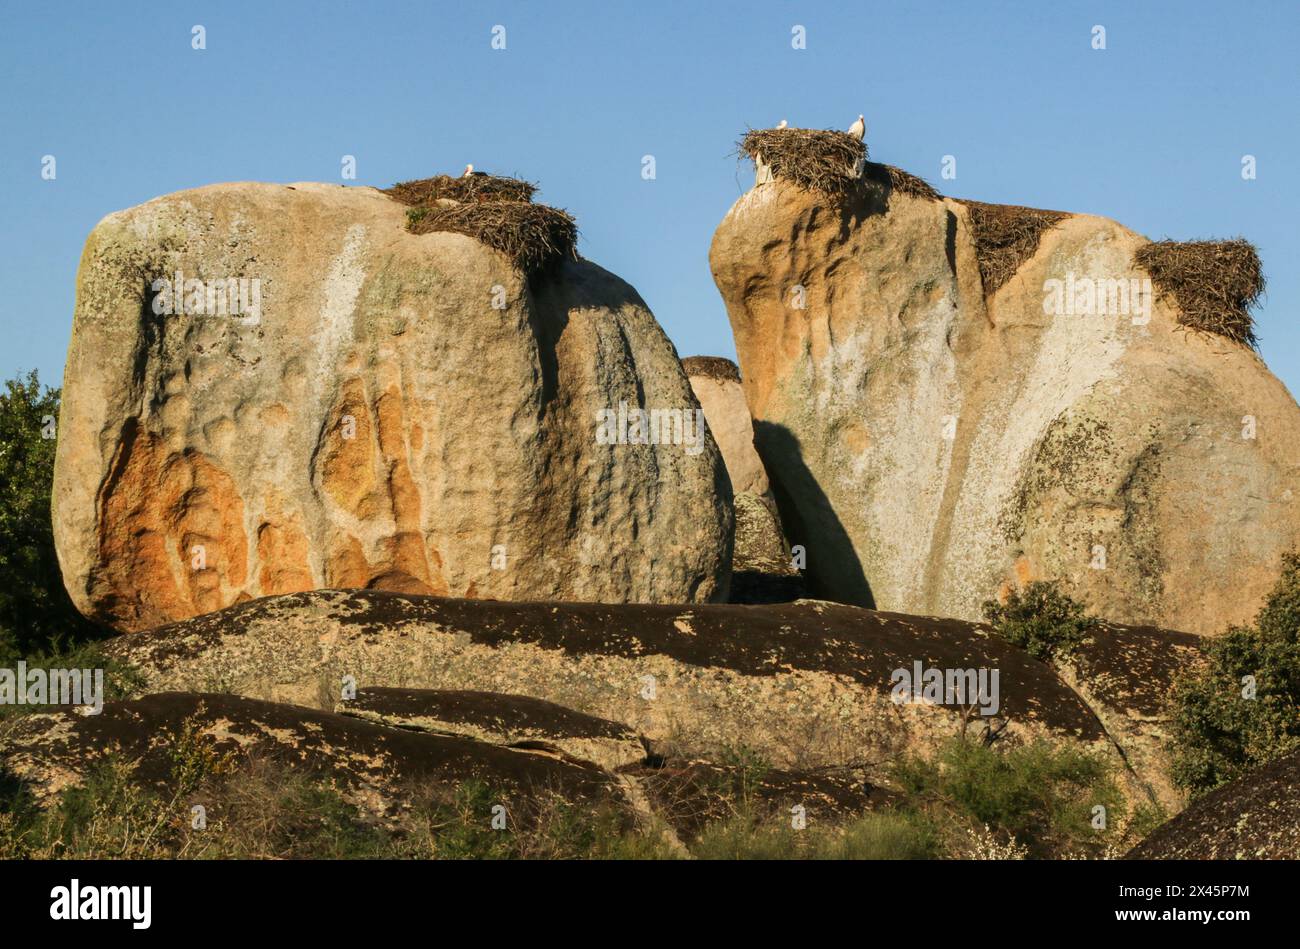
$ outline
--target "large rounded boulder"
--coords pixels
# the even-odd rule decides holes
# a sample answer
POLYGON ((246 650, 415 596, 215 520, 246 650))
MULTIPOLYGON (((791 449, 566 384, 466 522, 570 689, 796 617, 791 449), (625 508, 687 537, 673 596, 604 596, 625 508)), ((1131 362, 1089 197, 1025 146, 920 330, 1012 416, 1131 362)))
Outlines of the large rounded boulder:
POLYGON ((809 587, 815 595, 890 610, 977 619, 984 601, 1032 580, 1053 580, 1109 620, 1210 633, 1252 618, 1277 576, 1282 557, 1300 538, 1300 407, 1254 351, 1247 307, 1262 286, 1255 254, 1244 242, 1155 244, 1109 219, 950 199, 899 169, 868 163, 841 171, 785 149, 776 129, 759 138, 756 151, 776 149, 771 179, 740 196, 717 229, 710 253, 713 275, 728 308, 759 449, 791 543, 806 546, 809 587))
POLYGON ((410 224, 425 213, 371 187, 237 183, 175 193, 105 217, 88 238, 78 276, 76 314, 65 376, 53 499, 56 544, 67 588, 84 614, 123 630, 143 629, 267 595, 334 586, 473 597, 628 602, 696 602, 725 597, 732 531, 730 490, 718 448, 698 423, 699 407, 671 344, 633 287, 596 265, 567 253, 543 268, 523 267, 498 232, 473 233, 474 207, 449 229, 416 234, 410 224))

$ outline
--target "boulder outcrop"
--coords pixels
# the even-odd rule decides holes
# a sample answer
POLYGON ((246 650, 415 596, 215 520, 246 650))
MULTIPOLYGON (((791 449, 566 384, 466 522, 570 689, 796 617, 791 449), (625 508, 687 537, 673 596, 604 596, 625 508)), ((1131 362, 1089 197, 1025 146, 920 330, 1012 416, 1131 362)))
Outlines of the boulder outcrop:
POLYGON ((1107 218, 949 200, 898 169, 868 163, 858 186, 836 197, 799 187, 779 175, 739 197, 716 231, 709 259, 732 324, 758 449, 773 485, 790 543, 805 545, 810 595, 891 610, 978 619, 982 601, 1034 579, 1053 579, 1105 619, 1213 634, 1253 616, 1276 577, 1282 555, 1300 540, 1300 407, 1249 346, 1239 318, 1231 325, 1236 338, 1190 328, 1213 324, 1191 314, 1137 262, 1152 242, 1107 218))
POLYGON ((178 192, 108 216, 90 233, 78 273, 76 311, 64 382, 53 499, 55 539, 66 585, 79 610, 122 631, 144 629, 261 596, 321 588, 369 588, 474 597, 694 603, 725 596, 731 550, 731 501, 719 449, 693 425, 698 406, 672 346, 633 287, 588 260, 565 258, 537 274, 519 269, 515 258, 460 232, 411 233, 407 205, 370 187, 238 183, 178 192), (604 432, 600 412, 617 421, 638 409, 657 412, 694 440, 663 441, 649 432, 604 432))
POLYGON ((1162 860, 1295 859, 1300 858, 1300 752, 1293 752, 1196 799, 1181 813, 1155 830, 1127 855, 1128 859, 1162 860))
POLYGON ((754 448, 754 430, 737 366, 723 357, 691 356, 681 361, 705 415, 706 421, 719 446, 733 487, 735 519, 735 537, 729 602, 737 603, 790 602, 805 595, 803 577, 794 565, 761 459, 754 448))
MULTIPOLYGON (((959 734, 1062 740, 1107 756, 1122 774, 1132 764, 1135 793, 1148 796, 1161 786, 1164 763, 1157 748, 1127 749, 1122 741, 1157 744, 1160 737, 1140 731, 1109 733, 1091 707, 1048 665, 1013 647, 980 625, 954 620, 883 613, 818 601, 763 606, 516 603, 442 598, 378 591, 318 591, 268 598, 106 643, 107 654, 143 672, 149 690, 218 691, 327 709, 339 708, 347 689, 438 689, 528 697, 621 725, 645 739, 652 754, 661 758, 721 760, 741 747, 755 750, 776 770, 848 768, 879 782, 898 752, 924 752, 959 734), (985 702, 966 679, 966 693, 944 698, 923 694, 922 677, 930 670, 987 672, 985 702), (912 684, 900 692, 899 669, 912 684)), ((1106 715, 1123 716, 1124 700, 1115 700, 1106 715)), ((1131 637, 1131 647, 1141 653, 1142 637, 1131 637)))

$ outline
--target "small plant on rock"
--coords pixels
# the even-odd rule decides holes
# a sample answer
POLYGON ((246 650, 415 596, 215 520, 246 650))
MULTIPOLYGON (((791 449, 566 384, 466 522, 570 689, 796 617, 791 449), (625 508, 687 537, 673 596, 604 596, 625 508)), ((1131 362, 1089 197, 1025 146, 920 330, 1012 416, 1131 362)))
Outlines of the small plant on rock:
POLYGON ((1024 649, 1040 660, 1049 661, 1067 658, 1086 640, 1091 629, 1097 625, 1098 620, 1087 615, 1085 607, 1063 592, 1053 582, 1033 581, 1022 590, 1013 590, 1003 604, 992 600, 983 603, 984 616, 995 632, 1010 643, 1024 649))

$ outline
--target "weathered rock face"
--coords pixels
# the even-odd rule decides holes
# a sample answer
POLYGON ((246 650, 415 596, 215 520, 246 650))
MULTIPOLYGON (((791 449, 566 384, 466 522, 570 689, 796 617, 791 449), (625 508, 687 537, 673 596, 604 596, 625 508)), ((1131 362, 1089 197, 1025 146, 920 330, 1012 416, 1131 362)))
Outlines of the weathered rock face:
POLYGON ((1105 315, 1050 315, 1044 311, 1047 281, 1131 281, 1148 277, 1132 260, 1146 239, 1107 219, 1069 215, 1044 232, 1035 252, 1002 284, 986 295, 966 203, 895 190, 871 175, 863 191, 841 205, 778 180, 755 187, 736 202, 714 236, 710 262, 731 319, 758 446, 778 500, 789 540, 808 549, 807 575, 813 595, 899 611, 976 618, 983 602, 1011 584, 1053 578, 1104 618, 1210 634, 1252 617, 1277 575, 1281 554, 1300 540, 1300 407, 1252 351, 1229 340, 1186 330, 1172 301, 1158 295, 1146 321, 1111 301, 1102 282, 1105 315))
POLYGON ((710 429, 719 445, 733 487, 735 524, 730 603, 790 602, 805 595, 803 579, 793 563, 762 462, 755 449, 753 425, 736 365, 722 357, 694 356, 681 360, 710 429))
POLYGON ((1055 666, 1059 675, 1092 709, 1110 737, 1122 750, 1129 766, 1146 780, 1155 796, 1171 812, 1182 808, 1185 796, 1174 785, 1169 774, 1167 753, 1172 741, 1169 700, 1178 678, 1204 660, 1201 638, 1192 634, 1156 628, 1100 623, 1090 630, 1089 637, 1070 657, 1055 666))
POLYGON ((1292 752, 1198 798, 1180 814, 1158 828, 1127 855, 1128 859, 1158 860, 1171 859, 1300 859, 1300 752, 1292 752))
POLYGON ((408 234, 404 207, 373 189, 321 185, 226 184, 166 196, 105 218, 89 237, 79 271, 76 316, 65 376, 54 491, 54 533, 66 584, 80 610, 119 629, 138 630, 263 595, 325 587, 372 588, 498 598, 694 602, 725 595, 732 529, 727 481, 716 444, 604 444, 597 440, 597 413, 621 405, 694 414, 697 404, 670 343, 632 287, 588 261, 567 261, 557 274, 529 281, 502 255, 461 234, 408 234), (245 280, 239 316, 219 315, 232 309, 217 280, 245 280), (181 274, 182 293, 167 286, 181 274))
POLYGON ((737 367, 729 360, 719 357, 695 356, 682 359, 682 366, 705 414, 708 425, 720 449, 735 493, 749 493, 760 496, 768 495, 768 479, 760 458, 754 447, 754 429, 737 367))
MULTIPOLYGON (((648 742, 653 754, 674 758, 710 758, 743 747, 756 750, 777 769, 860 768, 873 780, 897 753, 924 753, 957 734, 999 733, 1009 738, 1062 740, 1107 756, 1123 774, 1126 760, 1143 769, 1131 776, 1132 792, 1144 800, 1161 788, 1164 764, 1156 735, 1141 729, 1106 731, 1092 708, 1054 670, 975 624, 956 620, 898 615, 815 601, 766 606, 513 603, 406 595, 380 591, 318 591, 268 598, 146 632, 118 638, 105 645, 108 654, 142 671, 150 690, 226 691, 261 699, 336 709, 346 675, 361 689, 439 689, 526 696, 625 726, 648 742), (912 674, 919 662, 925 669, 997 671, 996 703, 933 703, 910 692, 898 696, 896 671, 912 674)), ((1145 657, 1144 642, 1163 653, 1163 643, 1136 635, 1125 637, 1125 663, 1165 675, 1167 663, 1145 657)), ((1130 682, 1098 683, 1111 722, 1126 715, 1130 682)), ((1111 630, 1086 668, 1107 669, 1104 657, 1111 630)))

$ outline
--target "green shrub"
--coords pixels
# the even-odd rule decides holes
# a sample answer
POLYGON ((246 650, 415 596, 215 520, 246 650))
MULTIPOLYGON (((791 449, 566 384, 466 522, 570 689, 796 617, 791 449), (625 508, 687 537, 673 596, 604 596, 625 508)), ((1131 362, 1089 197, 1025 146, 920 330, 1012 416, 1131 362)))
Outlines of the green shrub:
POLYGON ((983 604, 984 617, 998 635, 1043 661, 1066 658, 1086 639, 1090 630, 1099 621, 1087 615, 1084 606, 1059 590, 1054 582, 1033 581, 1022 590, 1011 592, 1004 604, 991 600, 983 604))
POLYGON ((963 828, 982 825, 1025 846, 1033 857, 1083 853, 1098 855, 1119 836, 1126 812, 1123 796, 1115 782, 1112 766, 1100 757, 1072 747, 1041 741, 1002 749, 958 738, 945 743, 933 758, 909 757, 895 763, 894 781, 917 802, 927 800, 946 808, 963 828), (1092 824, 1097 804, 1106 809, 1106 830, 1099 831, 1092 824))
POLYGON ((54 549, 50 506, 55 448, 54 421, 58 418, 60 391, 40 385, 35 371, 7 381, 0 393, 0 664, 12 665, 15 660, 42 652, 62 649, 102 635, 102 631, 79 615, 64 588, 54 549))
POLYGON ((1176 784, 1195 796, 1225 783, 1258 766, 1300 747, 1300 555, 1293 553, 1284 558, 1280 579, 1250 627, 1234 627, 1205 645, 1206 664, 1181 676, 1174 689, 1172 776, 1176 784))

